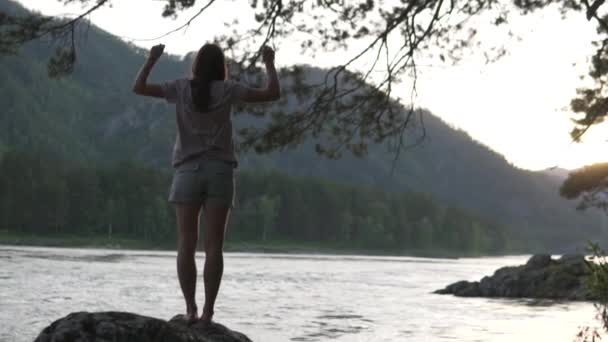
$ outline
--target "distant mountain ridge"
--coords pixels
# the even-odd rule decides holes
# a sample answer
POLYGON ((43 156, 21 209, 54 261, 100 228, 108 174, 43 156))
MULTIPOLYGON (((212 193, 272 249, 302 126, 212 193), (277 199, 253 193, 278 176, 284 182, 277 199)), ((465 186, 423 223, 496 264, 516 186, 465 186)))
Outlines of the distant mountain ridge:
POLYGON ((566 179, 571 171, 571 170, 566 169, 556 167, 558 168, 551 168, 540 171, 541 172, 560 181, 562 181, 566 179))
MULTIPOLYGON (((0 104, 5 111, 0 118, 0 149, 8 148, 45 150, 64 157, 89 163, 106 163, 124 159, 135 159, 168 169, 175 129, 172 109, 162 101, 134 96, 130 90, 134 75, 145 58, 145 52, 93 26, 88 33, 88 42, 79 48, 79 61, 72 76, 59 80, 47 80, 45 64, 50 51, 45 43, 35 42, 24 47, 19 56, 0 56, 0 104)), ((348 154, 339 160, 328 160, 316 155, 311 143, 266 155, 244 154, 240 156, 241 169, 277 169, 290 175, 320 177, 341 182, 374 186, 391 191, 413 191, 429 193, 444 203, 472 210, 481 215, 513 227, 515 234, 528 241, 531 249, 550 248, 563 251, 582 246, 590 238, 606 240, 600 217, 594 213, 575 213, 575 203, 560 199, 558 190, 561 180, 555 173, 535 172, 518 169, 506 161, 504 157, 475 141, 465 132, 454 129, 429 112, 424 112, 424 119, 428 137, 421 146, 404 152, 392 171, 392 154, 381 145, 371 147, 369 156, 361 160, 348 154)), ((174 79, 187 74, 190 64, 179 57, 169 56, 162 59, 153 72, 152 81, 174 79)), ((6 0, 0 0, 0 10, 21 11, 19 5, 6 0)), ((235 127, 253 118, 238 114, 235 118, 235 127)), ((306 73, 323 73, 320 69, 307 66, 306 73)))

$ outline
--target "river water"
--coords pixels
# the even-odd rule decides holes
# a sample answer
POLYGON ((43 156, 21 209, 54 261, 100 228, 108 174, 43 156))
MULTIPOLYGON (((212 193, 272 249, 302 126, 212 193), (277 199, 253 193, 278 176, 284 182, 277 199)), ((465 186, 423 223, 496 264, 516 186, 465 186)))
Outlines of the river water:
MULTIPOLYGON (((453 259, 430 259, 426 258, 226 253, 225 272, 216 309, 215 320, 247 335, 255 342, 316 341, 431 341, 572 341, 580 326, 596 325, 594 307, 589 303, 562 303, 546 301, 468 298, 430 294, 436 289, 458 280, 477 280, 502 266, 522 264, 527 260, 526 256, 453 259)), ((75 311, 128 311, 165 319, 182 312, 184 306, 176 277, 174 252, 46 248, 0 246, 0 341, 32 341, 42 329, 56 319, 75 311)), ((201 273, 197 297, 201 308, 203 295, 201 273)), ((197 258, 202 271, 203 254, 197 258)))

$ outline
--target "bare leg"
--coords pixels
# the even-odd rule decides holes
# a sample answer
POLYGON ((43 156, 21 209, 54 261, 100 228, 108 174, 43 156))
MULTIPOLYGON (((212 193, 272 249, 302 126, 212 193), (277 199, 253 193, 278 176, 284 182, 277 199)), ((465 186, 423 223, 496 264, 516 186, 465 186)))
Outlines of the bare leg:
POLYGON ((196 248, 199 235, 199 215, 201 204, 175 204, 178 229, 178 242, 177 265, 177 271, 180 285, 186 304, 187 313, 185 317, 189 320, 194 320, 198 318, 197 306, 195 298, 197 274, 195 259, 196 248))
POLYGON ((214 205, 212 203, 204 206, 204 227, 205 231, 204 238, 204 245, 206 257, 204 269, 205 301, 201 320, 209 322, 212 318, 214 313, 214 306, 219 289, 223 272, 223 246, 226 227, 230 210, 229 207, 214 205))

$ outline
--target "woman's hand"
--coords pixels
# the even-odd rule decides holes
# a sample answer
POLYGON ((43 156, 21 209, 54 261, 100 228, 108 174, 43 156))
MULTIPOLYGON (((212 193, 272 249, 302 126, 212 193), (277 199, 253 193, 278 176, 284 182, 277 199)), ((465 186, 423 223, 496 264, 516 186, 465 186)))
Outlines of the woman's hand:
POLYGON ((274 64, 275 52, 273 49, 267 46, 263 46, 262 49, 262 58, 264 63, 268 65, 269 64, 274 64))
POLYGON ((150 50, 150 51, 148 59, 152 61, 156 61, 162 56, 164 49, 165 45, 161 44, 160 44, 153 46, 150 50))

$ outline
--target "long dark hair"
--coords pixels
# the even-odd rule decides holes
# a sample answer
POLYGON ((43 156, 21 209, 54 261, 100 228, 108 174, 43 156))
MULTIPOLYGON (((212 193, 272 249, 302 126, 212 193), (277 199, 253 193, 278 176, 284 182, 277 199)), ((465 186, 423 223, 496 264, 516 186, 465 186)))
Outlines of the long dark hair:
POLYGON ((226 69, 225 58, 223 52, 220 47, 214 44, 205 44, 199 51, 193 64, 193 79, 191 83, 192 97, 195 108, 199 111, 207 111, 209 106, 211 86, 211 82, 215 80, 225 80, 227 75, 226 69))

